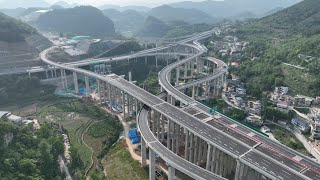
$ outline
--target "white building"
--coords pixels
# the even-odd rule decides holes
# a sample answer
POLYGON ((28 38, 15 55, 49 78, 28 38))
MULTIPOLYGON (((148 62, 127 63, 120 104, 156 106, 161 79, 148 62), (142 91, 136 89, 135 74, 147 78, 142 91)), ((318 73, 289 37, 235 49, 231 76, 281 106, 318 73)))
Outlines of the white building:
POLYGON ((299 129, 301 133, 305 133, 309 132, 310 128, 309 124, 305 121, 297 118, 293 118, 291 121, 291 125, 292 123, 295 127, 299 129))
POLYGON ((251 114, 244 120, 248 123, 256 126, 261 126, 263 125, 263 121, 261 117, 256 115, 251 114))
POLYGON ((22 117, 16 116, 17 115, 12 115, 11 112, 5 111, 0 111, 0 118, 2 118, 12 122, 19 125, 22 125, 23 121, 22 117))

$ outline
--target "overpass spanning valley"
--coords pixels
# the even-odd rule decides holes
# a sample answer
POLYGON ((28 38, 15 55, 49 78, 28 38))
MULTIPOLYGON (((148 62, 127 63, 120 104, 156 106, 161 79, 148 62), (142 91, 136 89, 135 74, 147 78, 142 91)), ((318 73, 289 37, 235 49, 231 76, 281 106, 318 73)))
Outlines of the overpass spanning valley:
POLYGON ((84 75, 88 97, 90 88, 89 77, 97 79, 98 89, 102 105, 108 102, 115 102, 123 108, 123 116, 127 117, 132 112, 138 112, 137 121, 142 138, 142 158, 141 162, 142 166, 146 165, 147 154, 146 150, 148 146, 150 163, 149 167, 150 179, 155 179, 155 164, 156 154, 168 164, 169 174, 169 179, 174 179, 176 169, 195 179, 234 179, 238 180, 255 179, 286 179, 290 180, 307 179, 320 179, 320 165, 302 154, 271 140, 266 137, 219 113, 209 113, 211 109, 194 100, 198 95, 213 96, 220 95, 227 71, 227 65, 218 59, 201 57, 206 53, 206 48, 196 41, 210 36, 214 32, 208 31, 169 45, 143 51, 133 54, 120 57, 88 60, 83 61, 76 64, 66 64, 50 61, 47 57, 47 53, 55 47, 50 48, 40 53, 40 58, 51 67, 60 71, 62 84, 66 87, 66 71, 72 72, 74 77, 75 92, 79 91, 77 78, 79 74, 84 75), (177 56, 177 61, 165 67, 159 74, 159 83, 163 91, 159 96, 155 96, 124 79, 116 75, 103 75, 82 69, 78 67, 88 63, 96 63, 134 59, 138 57, 157 56, 177 56), (179 85, 181 73, 183 71, 183 79, 194 78, 199 74, 206 72, 206 77, 198 79, 179 85), (192 98, 181 92, 186 89, 192 89, 192 98), (205 89, 203 94, 199 94, 199 87, 205 89), (171 78, 175 71, 176 79, 171 78), (186 57, 181 60, 181 56, 186 57))

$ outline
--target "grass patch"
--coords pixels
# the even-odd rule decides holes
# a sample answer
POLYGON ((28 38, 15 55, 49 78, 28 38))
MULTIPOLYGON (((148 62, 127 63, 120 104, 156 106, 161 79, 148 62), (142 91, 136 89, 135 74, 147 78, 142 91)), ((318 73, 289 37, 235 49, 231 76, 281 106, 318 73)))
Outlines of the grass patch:
POLYGON ((291 148, 304 154, 309 155, 308 151, 307 151, 302 143, 296 138, 294 134, 287 130, 276 126, 267 126, 271 129, 272 129, 273 134, 276 139, 283 144, 291 148))
POLYGON ((281 66, 284 76, 284 83, 289 87, 290 91, 289 93, 292 94, 297 94, 310 95, 312 94, 307 87, 309 87, 312 83, 315 78, 315 77, 311 75, 304 70, 299 69, 292 67, 284 65, 281 66))
POLYGON ((81 162, 72 166, 75 171, 84 174, 85 171, 91 167, 91 158, 92 152, 89 148, 93 148, 93 165, 90 172, 96 172, 100 174, 102 168, 100 168, 100 161, 108 151, 111 146, 116 142, 122 129, 121 125, 117 118, 108 114, 99 107, 89 101, 77 100, 71 100, 62 102, 51 105, 45 108, 40 112, 38 114, 39 120, 44 121, 57 123, 63 126, 68 132, 72 148, 76 149, 74 154, 80 158, 81 162), (89 146, 88 148, 85 144, 89 146))
POLYGON ((308 108, 294 108, 301 113, 306 114, 310 113, 310 109, 308 108))
POLYGON ((108 180, 119 180, 117 179, 125 180, 129 180, 133 179, 140 180, 146 180, 148 179, 148 175, 145 169, 141 168, 139 162, 132 159, 130 152, 119 144, 118 144, 111 148, 106 157, 104 161, 108 180))

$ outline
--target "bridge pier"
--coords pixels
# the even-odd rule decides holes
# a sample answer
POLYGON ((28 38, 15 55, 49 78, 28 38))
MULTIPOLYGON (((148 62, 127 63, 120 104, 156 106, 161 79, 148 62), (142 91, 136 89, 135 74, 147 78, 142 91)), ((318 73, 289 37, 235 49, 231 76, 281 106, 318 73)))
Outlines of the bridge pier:
POLYGON ((89 97, 90 97, 90 88, 89 77, 87 76, 85 76, 85 80, 86 92, 86 96, 89 97))
POLYGON ((145 167, 146 165, 146 158, 147 154, 146 153, 146 143, 144 139, 142 137, 141 139, 141 167, 145 167))
POLYGON ((186 62, 184 65, 184 78, 187 78, 188 76, 188 64, 186 62))
POLYGON ((77 73, 75 72, 73 72, 74 83, 75 93, 78 94, 79 92, 78 80, 77 73))
POLYGON ((180 72, 180 67, 177 67, 176 70, 176 86, 180 85, 179 84, 180 72))
POLYGON ((149 162, 150 160, 149 169, 149 180, 155 180, 155 168, 156 170, 155 161, 155 152, 151 149, 149 147, 149 162))
MULTIPOLYGON (((61 77, 62 88, 65 89, 66 89, 64 81, 63 77, 64 79, 64 74, 62 69, 60 69, 61 77)), ((30 73, 29 72, 29 74, 30 74, 30 73)))
POLYGON ((174 180, 175 174, 175 168, 169 165, 168 170, 168 180, 174 180))

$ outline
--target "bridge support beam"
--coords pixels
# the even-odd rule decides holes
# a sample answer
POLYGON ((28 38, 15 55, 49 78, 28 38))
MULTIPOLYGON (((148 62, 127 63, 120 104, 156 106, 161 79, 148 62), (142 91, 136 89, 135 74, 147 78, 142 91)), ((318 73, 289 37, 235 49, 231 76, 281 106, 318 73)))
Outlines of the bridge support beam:
POLYGON ((142 137, 141 139, 141 167, 145 167, 146 165, 146 155, 147 157, 146 152, 146 143, 144 139, 142 137))
POLYGON ((176 72, 176 86, 180 85, 179 84, 180 72, 180 67, 177 67, 176 72))
POLYGON ((85 76, 85 80, 86 92, 86 96, 89 97, 90 95, 90 90, 89 77, 87 76, 85 76))
POLYGON ((155 161, 155 152, 151 149, 149 147, 149 162, 150 160, 149 169, 149 180, 155 180, 155 168, 156 170, 155 161))
MULTIPOLYGON (((62 88, 65 89, 65 85, 63 77, 64 77, 63 69, 60 69, 61 78, 62 88)), ((29 71, 29 75, 30 77, 30 73, 29 71)))
POLYGON ((74 72, 73 73, 74 82, 75 94, 78 94, 79 93, 79 89, 78 80, 77 74, 78 73, 74 72))
POLYGON ((185 155, 184 156, 187 161, 189 161, 189 140, 190 142, 189 137, 190 139, 189 135, 189 131, 185 128, 185 148, 184 152, 185 150, 185 155))
POLYGON ((174 180, 175 174, 175 168, 171 166, 169 166, 168 169, 168 180, 174 180))
POLYGON ((187 78, 188 76, 188 63, 185 63, 184 68, 184 78, 187 78))

